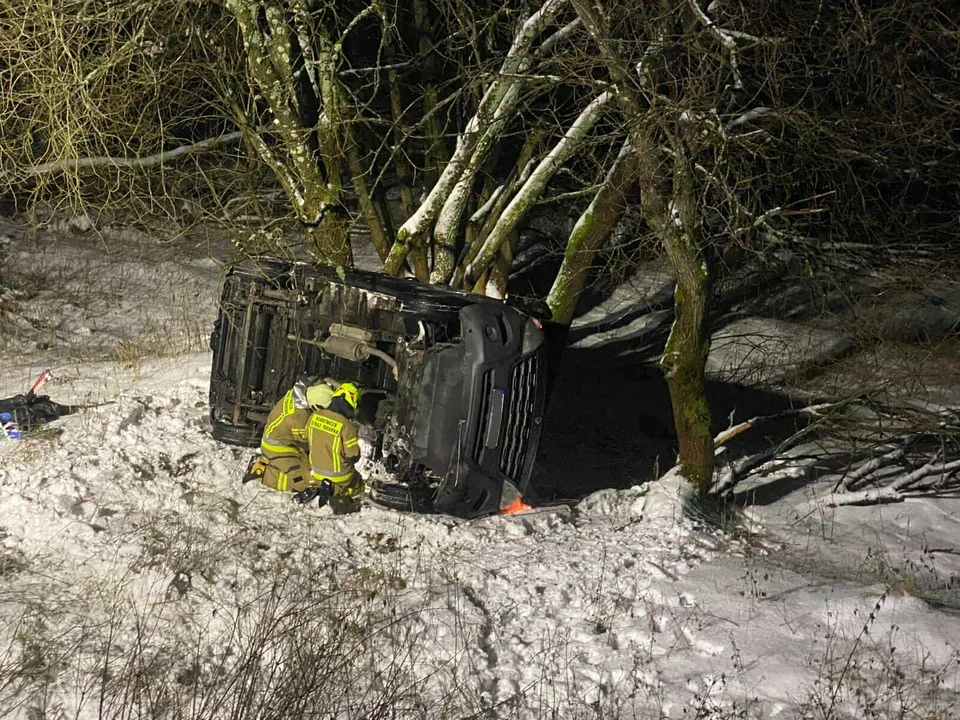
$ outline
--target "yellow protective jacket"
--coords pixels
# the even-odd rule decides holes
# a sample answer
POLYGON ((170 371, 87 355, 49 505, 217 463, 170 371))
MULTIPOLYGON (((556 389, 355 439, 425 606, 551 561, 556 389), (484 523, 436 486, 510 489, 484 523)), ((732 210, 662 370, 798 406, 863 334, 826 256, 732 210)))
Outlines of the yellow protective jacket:
POLYGON ((360 454, 357 426, 351 421, 342 415, 329 409, 323 409, 314 412, 310 417, 307 429, 312 480, 319 482, 326 479, 334 483, 343 483, 351 480, 354 473, 354 465, 360 454))
POLYGON ((261 442, 261 449, 266 457, 275 457, 281 455, 306 455, 308 447, 306 427, 312 413, 306 402, 306 389, 303 383, 298 382, 274 406, 267 418, 261 442))

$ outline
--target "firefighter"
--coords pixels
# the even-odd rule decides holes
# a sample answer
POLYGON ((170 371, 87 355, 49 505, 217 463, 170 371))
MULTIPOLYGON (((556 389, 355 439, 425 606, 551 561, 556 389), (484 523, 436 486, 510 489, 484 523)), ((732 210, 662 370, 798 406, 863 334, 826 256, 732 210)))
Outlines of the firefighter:
POLYGON ((293 497, 302 504, 318 497, 321 506, 328 502, 336 515, 360 510, 360 495, 364 488, 364 481, 354 467, 360 456, 360 450, 357 426, 353 421, 360 399, 360 390, 352 382, 343 382, 333 393, 328 407, 315 410, 309 419, 307 426, 307 438, 309 449, 310 479, 313 485, 293 497))
POLYGON ((252 460, 243 479, 245 483, 256 479, 268 487, 282 491, 298 492, 313 484, 310 477, 309 449, 307 435, 307 425, 314 410, 323 410, 332 400, 334 389, 328 381, 308 386, 302 381, 298 381, 276 404, 268 415, 261 441, 261 454, 252 460))

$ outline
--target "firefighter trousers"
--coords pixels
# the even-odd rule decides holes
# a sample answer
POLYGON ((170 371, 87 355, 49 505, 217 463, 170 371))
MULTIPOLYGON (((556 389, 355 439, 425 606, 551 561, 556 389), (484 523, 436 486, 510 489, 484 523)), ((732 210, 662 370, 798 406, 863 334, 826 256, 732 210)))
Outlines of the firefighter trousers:
POLYGON ((313 484, 310 478, 310 465, 308 457, 304 454, 296 451, 289 453, 280 453, 264 449, 261 454, 265 465, 261 481, 265 486, 282 491, 299 492, 313 484))

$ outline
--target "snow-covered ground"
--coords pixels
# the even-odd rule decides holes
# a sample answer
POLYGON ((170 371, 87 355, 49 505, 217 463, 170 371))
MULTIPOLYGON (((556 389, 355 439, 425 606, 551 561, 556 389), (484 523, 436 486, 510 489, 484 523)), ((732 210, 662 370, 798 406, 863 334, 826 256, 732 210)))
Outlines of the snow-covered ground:
MULTIPOLYGON (((674 475, 519 515, 466 520, 396 513, 368 505, 357 515, 333 517, 328 509, 296 506, 286 495, 238 482, 250 452, 212 441, 207 427, 210 356, 202 344, 215 312, 219 264, 202 252, 126 235, 99 240, 41 233, 25 243, 22 227, 9 225, 12 247, 2 279, 17 288, 17 315, 0 318, 0 397, 24 391, 43 368, 52 366, 56 378, 46 391, 56 400, 90 406, 27 439, 0 443, 0 716, 7 718, 540 718, 959 718, 960 699, 960 500, 912 499, 892 506, 825 508, 803 504, 824 489, 808 484, 769 504, 751 507, 744 521, 716 524, 681 512, 683 487, 674 475)), ((621 457, 622 475, 636 479, 631 457, 621 457)))

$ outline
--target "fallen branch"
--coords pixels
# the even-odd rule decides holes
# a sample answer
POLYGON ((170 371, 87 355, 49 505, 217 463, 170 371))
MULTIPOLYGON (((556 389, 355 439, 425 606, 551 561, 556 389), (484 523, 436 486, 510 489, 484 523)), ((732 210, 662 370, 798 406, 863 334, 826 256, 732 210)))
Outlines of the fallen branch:
POLYGON ((921 480, 936 474, 941 475, 941 480, 937 484, 944 482, 955 472, 960 468, 960 460, 956 460, 951 462, 937 462, 939 459, 939 453, 936 458, 922 467, 912 472, 893 483, 889 486, 891 489, 899 491, 908 489, 915 485, 921 480))
POLYGON ((952 489, 956 490, 960 490, 955 484, 953 488, 947 488, 947 483, 952 481, 955 482, 960 481, 960 468, 955 468, 951 473, 944 472, 939 481, 932 486, 936 490, 952 489))
MULTIPOLYGON (((211 138, 189 145, 179 147, 149 156, 128 158, 124 157, 98 156, 63 160, 23 168, 17 173, 24 177, 29 177, 99 167, 132 168, 140 169, 154 167, 169 161, 205 150, 215 146, 237 142, 243 137, 243 131, 236 131, 215 138, 211 138)), ((7 175, 11 173, 1 173, 7 175)))
POLYGON ((865 480, 880 469, 885 466, 902 459, 907 447, 916 437, 912 436, 905 440, 903 444, 881 456, 868 461, 853 471, 840 478, 835 486, 835 490, 841 486, 846 490, 852 490, 855 485, 865 480))
POLYGON ((902 502, 906 499, 902 494, 887 488, 877 488, 877 489, 849 492, 831 493, 825 497, 809 501, 798 507, 798 511, 801 517, 806 517, 821 509, 832 508, 844 506, 857 506, 879 504, 886 504, 902 502))
POLYGON ((837 407, 840 403, 826 403, 817 405, 787 410, 780 413, 763 416, 758 416, 742 422, 719 433, 714 439, 714 445, 717 450, 732 439, 762 422, 800 415, 820 416, 821 411, 837 407))
MULTIPOLYGON (((940 473, 945 478, 949 477, 960 468, 960 460, 948 462, 938 462, 939 454, 937 458, 887 486, 857 491, 834 492, 825 497, 811 501, 805 505, 808 512, 823 508, 857 505, 881 504, 902 502, 908 497, 906 493, 921 491, 916 485, 920 480, 940 473)), ((889 456, 903 449, 899 448, 883 457, 889 456)), ((874 460, 866 465, 874 465, 874 460)))
POLYGON ((906 499, 902 494, 888 487, 850 492, 832 493, 826 497, 811 502, 807 505, 812 510, 820 508, 827 508, 856 505, 884 504, 902 502, 906 499))
POLYGON ((776 450, 771 448, 760 453, 742 458, 723 466, 718 469, 717 476, 711 489, 711 493, 715 495, 721 495, 731 489, 749 472, 774 459, 776 450))

